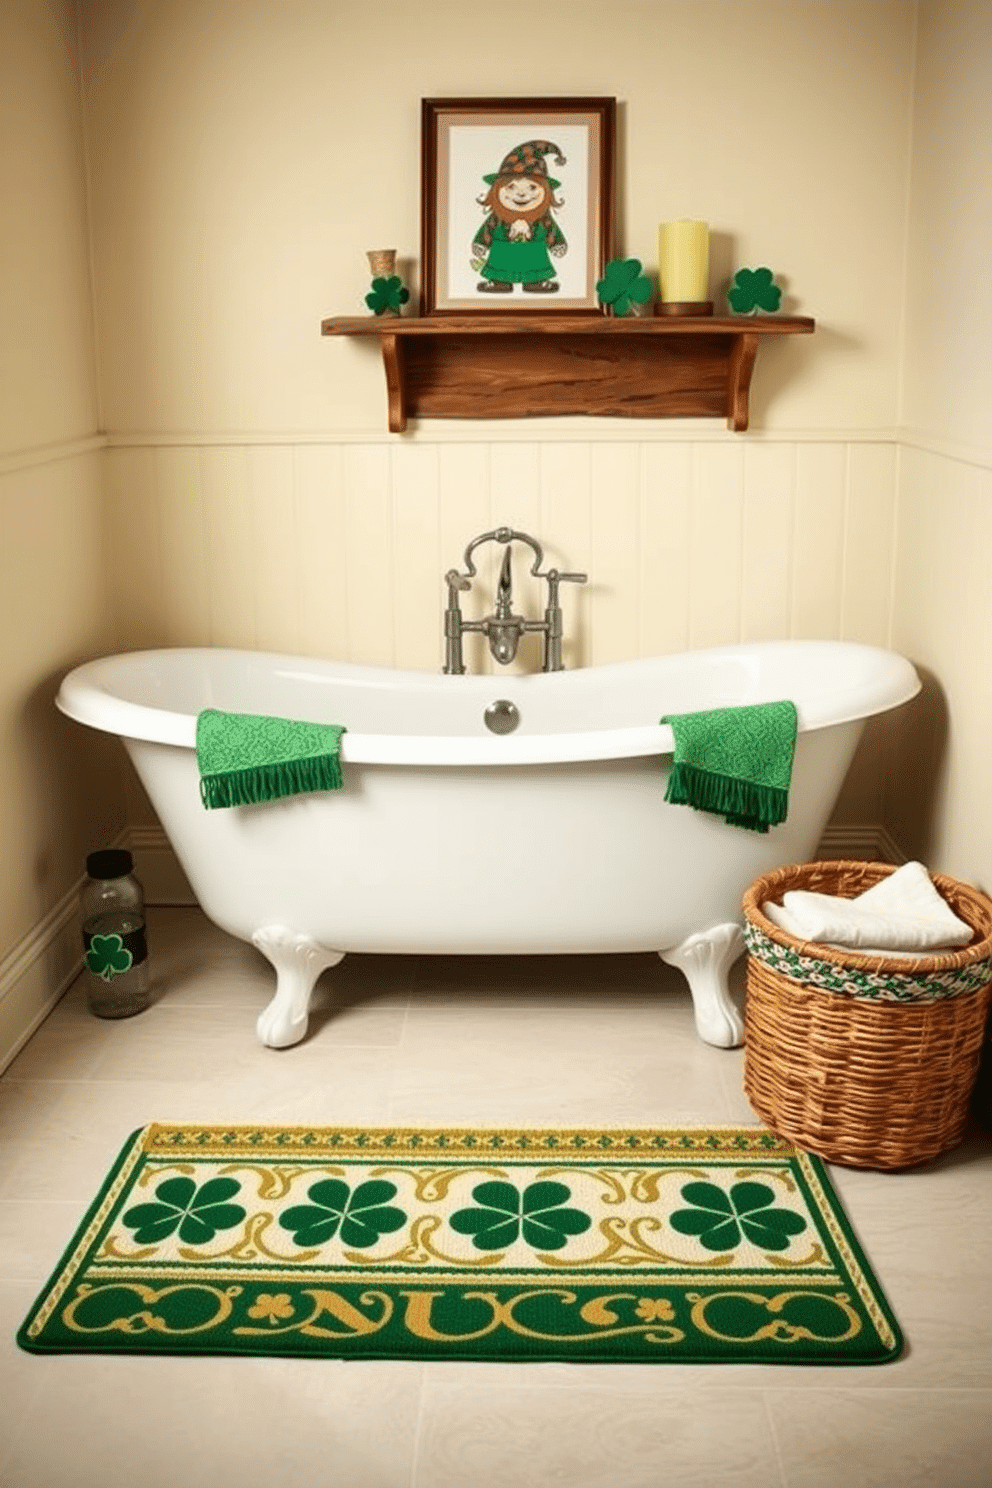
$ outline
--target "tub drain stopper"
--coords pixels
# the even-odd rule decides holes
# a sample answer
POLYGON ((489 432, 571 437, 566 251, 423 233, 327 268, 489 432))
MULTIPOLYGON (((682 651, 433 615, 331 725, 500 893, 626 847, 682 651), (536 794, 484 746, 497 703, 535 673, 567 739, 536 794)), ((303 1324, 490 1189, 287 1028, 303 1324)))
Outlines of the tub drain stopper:
POLYGON ((484 715, 484 720, 488 729, 495 734, 504 735, 510 733, 516 729, 520 721, 519 711, 513 702, 505 699, 495 701, 486 708, 484 715))

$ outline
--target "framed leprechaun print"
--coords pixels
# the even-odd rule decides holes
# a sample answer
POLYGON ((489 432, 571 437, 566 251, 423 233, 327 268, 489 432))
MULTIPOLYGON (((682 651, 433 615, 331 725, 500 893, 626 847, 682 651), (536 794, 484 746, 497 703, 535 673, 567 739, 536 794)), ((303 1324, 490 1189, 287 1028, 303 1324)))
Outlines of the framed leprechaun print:
POLYGON ((602 313, 595 287, 613 253, 615 98, 423 99, 422 104, 422 311, 423 315, 479 313, 602 313))

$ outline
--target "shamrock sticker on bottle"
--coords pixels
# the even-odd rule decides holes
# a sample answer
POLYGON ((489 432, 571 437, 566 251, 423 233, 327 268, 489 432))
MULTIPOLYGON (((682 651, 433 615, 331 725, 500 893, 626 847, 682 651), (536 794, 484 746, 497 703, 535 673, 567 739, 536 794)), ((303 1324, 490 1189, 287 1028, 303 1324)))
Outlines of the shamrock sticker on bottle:
POLYGON ((124 944, 122 937, 118 934, 94 935, 90 938, 85 958, 88 971, 108 982, 116 975, 125 974, 131 967, 134 959, 132 953, 124 944))

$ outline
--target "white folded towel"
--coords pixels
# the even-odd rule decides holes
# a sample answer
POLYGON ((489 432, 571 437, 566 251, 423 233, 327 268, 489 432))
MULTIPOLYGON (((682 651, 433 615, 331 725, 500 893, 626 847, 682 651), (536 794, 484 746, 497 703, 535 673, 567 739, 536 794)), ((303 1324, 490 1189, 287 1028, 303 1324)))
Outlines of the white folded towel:
POLYGON ((935 887, 923 863, 909 862, 858 897, 852 899, 802 890, 787 891, 781 906, 766 901, 762 910, 772 922, 799 939, 869 954, 917 955, 923 952, 961 947, 973 940, 973 929, 956 916, 935 887))

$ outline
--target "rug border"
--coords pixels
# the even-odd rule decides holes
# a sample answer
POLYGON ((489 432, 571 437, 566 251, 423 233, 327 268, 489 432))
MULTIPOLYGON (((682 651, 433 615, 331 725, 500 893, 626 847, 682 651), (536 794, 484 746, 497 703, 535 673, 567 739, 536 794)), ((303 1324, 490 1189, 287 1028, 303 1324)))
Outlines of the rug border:
MULTIPOLYGON (((709 1125, 694 1127, 508 1127, 373 1125, 359 1126, 233 1125, 153 1122, 132 1130, 14 1337, 20 1349, 33 1354, 65 1353, 155 1355, 159 1350, 114 1348, 70 1349, 29 1337, 30 1330, 46 1310, 52 1310, 70 1284, 89 1246, 87 1236, 130 1166, 144 1154, 154 1150, 149 1144, 153 1133, 228 1134, 239 1132, 307 1136, 315 1131, 396 1136, 414 1133, 437 1137, 514 1137, 554 1139, 563 1135, 589 1139, 590 1147, 599 1139, 696 1135, 700 1137, 740 1135, 766 1139, 765 1156, 794 1157, 807 1189, 806 1197, 837 1225, 842 1243, 833 1237, 868 1314, 874 1306, 893 1338, 889 1351, 867 1359, 812 1359, 750 1360, 714 1358, 676 1360, 686 1366, 699 1363, 760 1367, 787 1364, 843 1368, 864 1367, 895 1362, 905 1353, 906 1338, 832 1179, 825 1160, 763 1126, 709 1125)), ((439 1362, 507 1363, 554 1362, 595 1365, 641 1363, 624 1358, 568 1361, 556 1356, 523 1360, 465 1355, 449 1352, 439 1362)), ((260 1357, 238 1350, 216 1348, 182 1351, 192 1357, 260 1357)), ((392 1143, 378 1149, 361 1142, 355 1155, 374 1157, 375 1151, 396 1152, 392 1143)), ((393 1351, 381 1358, 429 1363, 421 1354, 404 1355, 393 1351)), ((261 1357, 316 1357, 311 1352, 289 1350, 270 1353, 261 1357)), ((520 1160, 534 1159, 540 1149, 521 1144, 520 1160)), ((293 1151, 293 1146, 273 1140, 270 1145, 277 1151, 293 1151)), ((873 1319, 879 1344, 886 1347, 878 1319, 873 1319)), ((453 1152, 448 1143, 439 1143, 433 1150, 453 1152)), ((474 1142, 463 1154, 479 1151, 474 1142)), ((209 1140, 201 1142, 206 1156, 210 1146, 209 1140)), ((226 1141, 215 1148, 218 1153, 228 1147, 226 1141)), ((176 1357, 162 1349, 160 1357, 176 1357)), ((342 1144, 332 1149, 343 1156, 342 1144)), ((561 1151, 556 1142, 549 1150, 561 1151)), ((629 1147, 612 1150, 635 1152, 629 1147)), ((501 1145, 497 1150, 511 1157, 501 1145)), ((643 1156, 652 1150, 645 1144, 643 1156)))

